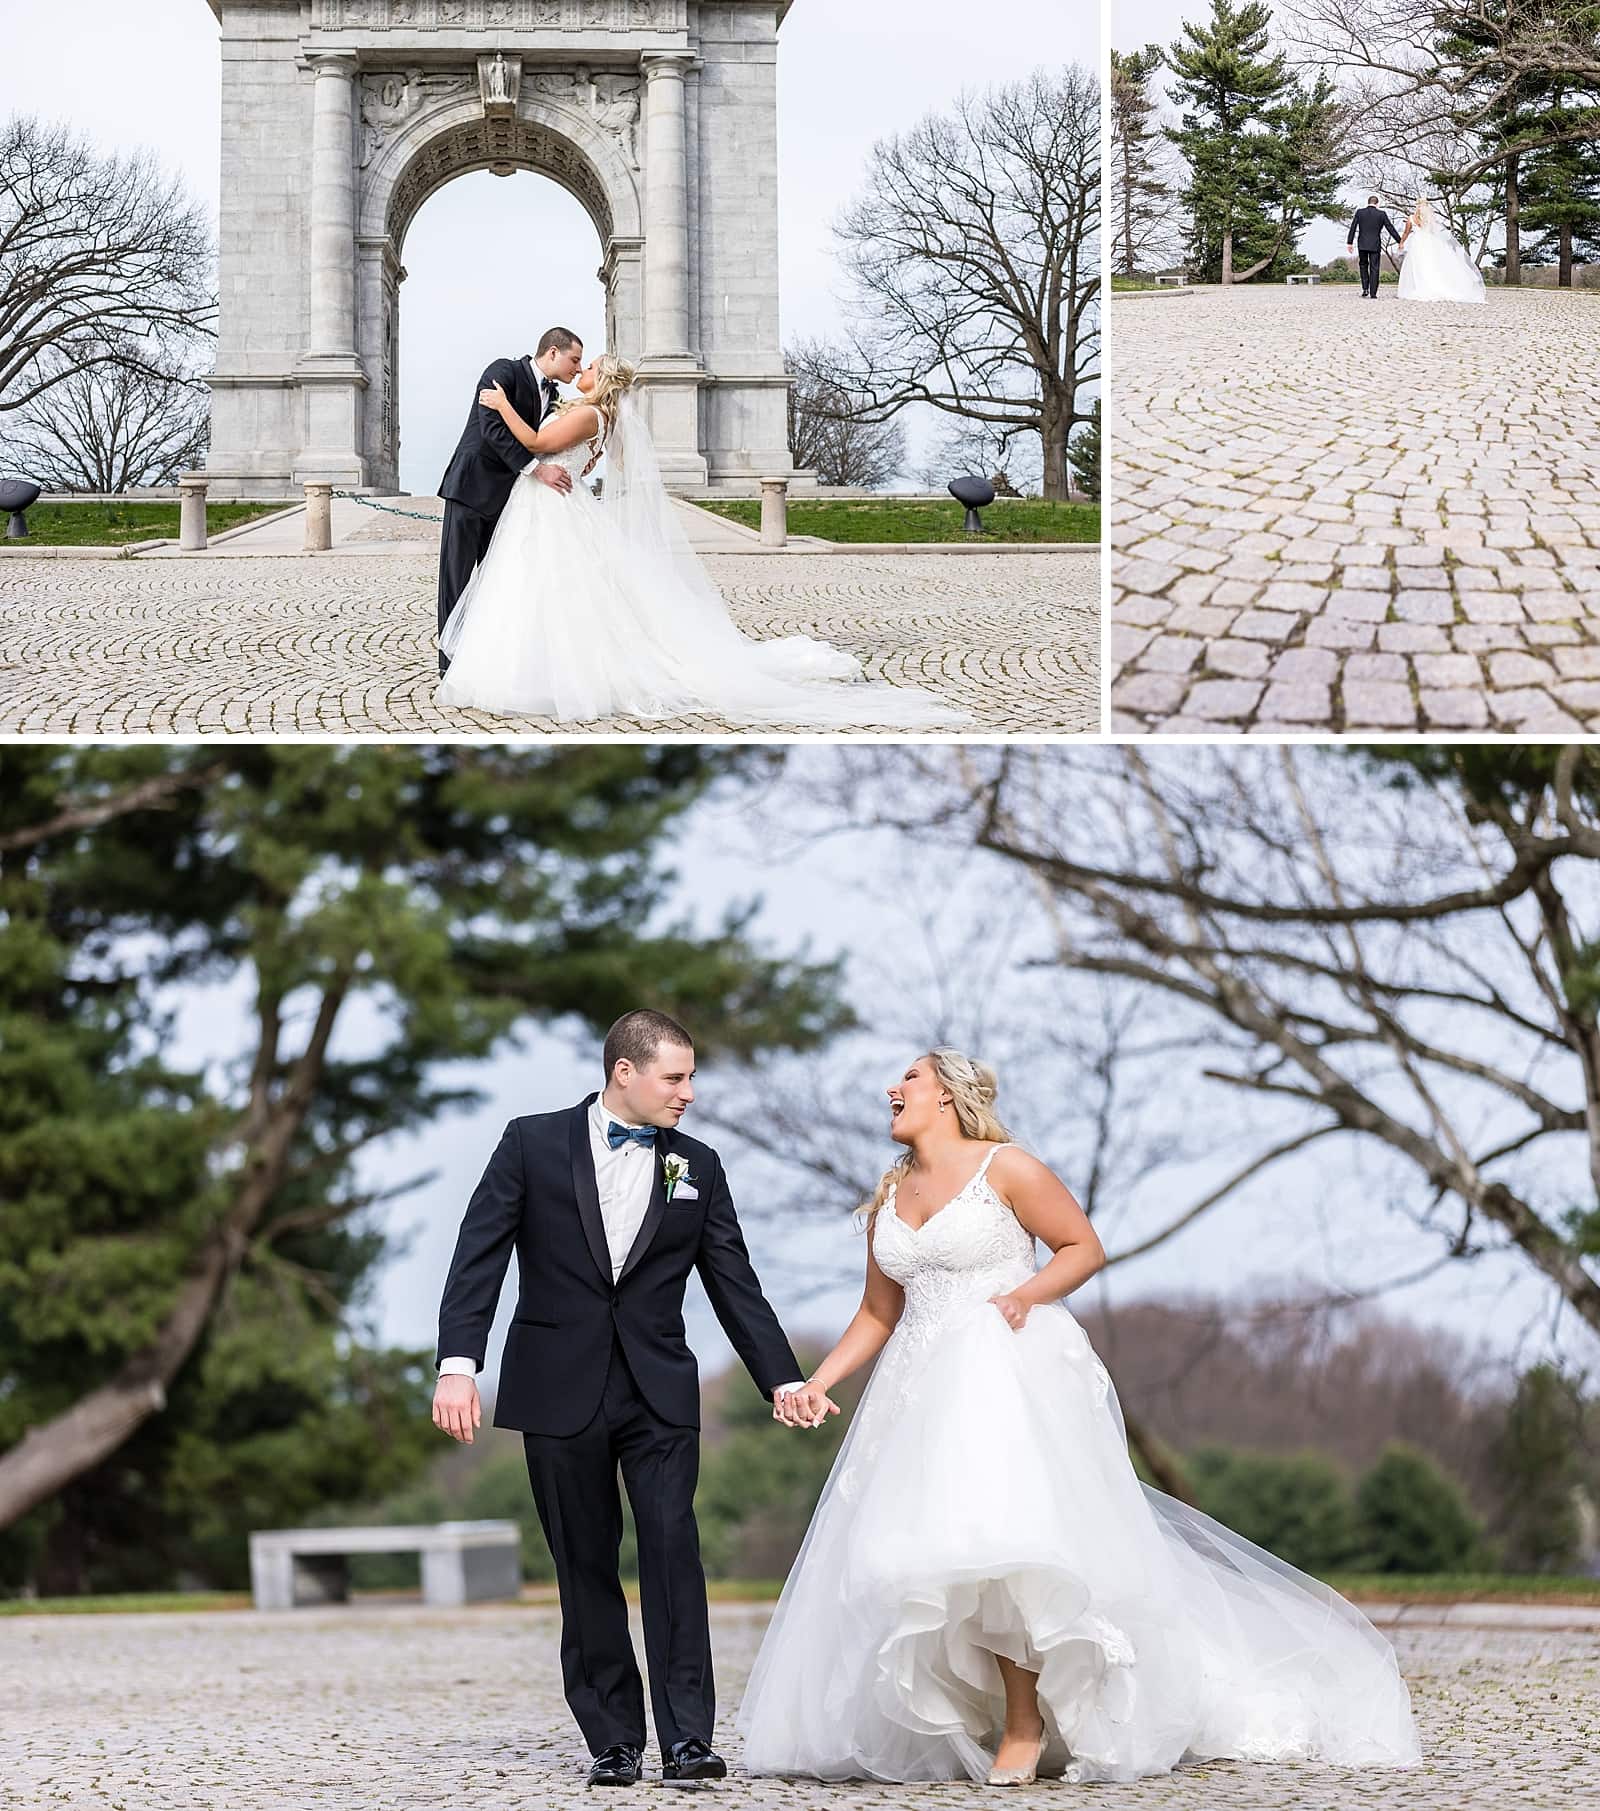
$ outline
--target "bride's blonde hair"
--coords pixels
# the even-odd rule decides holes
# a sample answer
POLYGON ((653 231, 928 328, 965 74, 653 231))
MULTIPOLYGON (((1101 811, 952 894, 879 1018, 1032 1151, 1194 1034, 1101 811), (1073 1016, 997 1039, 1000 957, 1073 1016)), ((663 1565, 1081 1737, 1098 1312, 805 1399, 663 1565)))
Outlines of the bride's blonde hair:
MULTIPOLYGON (((942 1088, 948 1093, 963 1138, 1000 1144, 1012 1142, 1011 1134, 993 1109, 999 1087, 995 1069, 950 1047, 938 1047, 927 1054, 942 1088)), ((870 1201, 863 1204, 869 1231, 891 1188, 909 1173, 914 1155, 908 1151, 883 1174, 870 1201)))
POLYGON ((601 416, 605 434, 609 438, 615 426, 617 412, 622 399, 637 381, 637 367, 613 353, 604 353, 595 360, 595 379, 593 388, 586 394, 582 393, 564 402, 563 408, 586 406, 594 407, 601 416))

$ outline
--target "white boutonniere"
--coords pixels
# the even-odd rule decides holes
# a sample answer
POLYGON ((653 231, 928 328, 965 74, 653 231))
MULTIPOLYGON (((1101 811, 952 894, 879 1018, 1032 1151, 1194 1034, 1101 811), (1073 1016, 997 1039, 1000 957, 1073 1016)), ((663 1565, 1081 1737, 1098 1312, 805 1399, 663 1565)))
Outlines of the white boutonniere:
POLYGON ((694 1179, 690 1176, 688 1161, 680 1154, 674 1153, 664 1157, 663 1164, 666 1198, 670 1203, 679 1185, 685 1182, 692 1183, 694 1179))

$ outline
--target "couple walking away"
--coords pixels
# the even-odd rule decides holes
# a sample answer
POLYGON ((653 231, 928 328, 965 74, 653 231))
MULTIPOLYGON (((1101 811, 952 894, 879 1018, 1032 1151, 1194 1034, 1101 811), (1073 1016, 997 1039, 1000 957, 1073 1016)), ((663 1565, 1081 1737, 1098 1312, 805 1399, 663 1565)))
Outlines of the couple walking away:
POLYGON ((532 1489, 558 1574, 566 1697, 593 1758, 591 1784, 629 1786, 642 1778, 646 1707, 618 1571, 619 1466, 635 1518, 646 1666, 664 1781, 720 1779, 706 1594, 694 1517, 700 1390, 681 1315, 689 1272, 696 1271, 736 1352, 784 1427, 806 1431, 838 1411, 828 1392, 877 1360, 758 1655, 737 1719, 747 1773, 832 1780, 1129 1781, 1212 1758, 1404 1767, 1421 1759, 1406 1688, 1386 1640, 1336 1593, 1135 1477, 1111 1380, 1063 1299, 1100 1269, 1105 1254, 1083 1210, 1053 1173, 1014 1143, 996 1114, 994 1072, 948 1048, 917 1058, 887 1091, 888 1135, 902 1149, 868 1206, 866 1282, 859 1311, 813 1375, 805 1379, 751 1264, 718 1153, 680 1129, 695 1095, 690 1034, 663 1014, 638 1010, 617 1021, 604 1042, 604 1090, 572 1108, 511 1121, 466 1209, 442 1301, 434 1422, 462 1441, 481 1423, 475 1381, 512 1251, 520 1288, 502 1359, 494 1425, 522 1431, 532 1489))
POLYGON ((1422 196, 1407 221, 1404 232, 1397 230, 1375 194, 1353 216, 1347 239, 1347 250, 1358 253, 1363 299, 1378 299, 1384 236, 1394 239, 1404 255, 1396 292, 1402 301, 1443 301, 1473 304, 1486 302, 1483 276, 1451 234, 1440 225, 1430 201, 1422 196))
POLYGON ((924 729, 957 726, 971 719, 923 692, 886 683, 866 683, 853 655, 805 635, 755 642, 741 634, 688 539, 678 508, 666 492, 651 434, 634 395, 635 367, 608 352, 585 364, 582 342, 566 329, 552 328, 530 358, 497 360, 484 372, 465 429, 439 489, 445 501, 438 596, 441 705, 572 722, 624 717, 648 721, 705 712, 739 725, 924 729), (604 456, 608 462, 602 503, 584 481, 604 456), (576 382, 577 397, 561 401, 560 385, 576 382))

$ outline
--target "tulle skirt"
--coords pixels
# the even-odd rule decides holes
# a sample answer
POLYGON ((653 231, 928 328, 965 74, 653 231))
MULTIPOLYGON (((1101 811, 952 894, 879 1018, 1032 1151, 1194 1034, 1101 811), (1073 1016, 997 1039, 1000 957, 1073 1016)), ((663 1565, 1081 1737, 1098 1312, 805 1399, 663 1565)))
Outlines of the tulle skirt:
POLYGON ((651 720, 704 711, 739 722, 842 728, 953 728, 969 719, 930 695, 890 684, 863 682, 858 660, 825 642, 802 636, 755 642, 740 634, 706 574, 687 552, 680 558, 643 555, 626 541, 586 485, 577 482, 568 496, 524 475, 515 484, 486 556, 446 624, 439 644, 451 663, 437 693, 440 704, 571 722, 622 716, 651 720))
POLYGON ((1210 1757, 1404 1767, 1421 1758, 1407 1691, 1389 1644, 1357 1610, 1324 1586, 1174 1499, 1139 1484, 1130 1464, 1114 1392, 1082 1329, 1063 1305, 1035 1309, 1019 1334, 985 1301, 963 1311, 931 1342, 895 1335, 878 1362, 769 1627, 738 1716, 750 1773, 903 1782, 986 1777, 1005 1717, 997 1654, 1035 1673, 1049 1741, 1043 1768, 1073 1781, 1129 1781, 1210 1757))
POLYGON ((1414 230, 1407 243, 1398 282, 1398 295, 1401 300, 1430 301, 1482 304, 1486 301, 1485 285, 1480 272, 1449 233, 1436 230, 1414 230))

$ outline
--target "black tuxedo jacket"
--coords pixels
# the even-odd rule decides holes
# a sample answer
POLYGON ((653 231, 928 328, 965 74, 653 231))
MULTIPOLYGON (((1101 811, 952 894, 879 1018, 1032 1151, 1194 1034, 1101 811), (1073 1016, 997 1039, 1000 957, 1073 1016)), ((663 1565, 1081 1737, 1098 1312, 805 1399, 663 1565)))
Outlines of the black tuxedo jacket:
POLYGON ((487 518, 496 519, 503 510, 516 477, 524 471, 534 456, 515 438, 499 412, 476 402, 477 392, 500 382, 518 413, 534 428, 541 425, 545 411, 544 394, 536 368, 525 359, 496 359, 480 377, 468 421, 439 488, 439 495, 487 518))
POLYGON ((1398 242, 1401 235, 1383 209, 1363 206, 1354 213, 1346 242, 1354 241, 1359 251, 1381 251, 1385 231, 1398 242))
POLYGON ((493 1425, 551 1436, 569 1436, 585 1428, 599 1407, 615 1341, 619 1341, 634 1379, 653 1411, 671 1426, 699 1427, 699 1370, 684 1337, 683 1304, 689 1271, 698 1270, 716 1315, 763 1396, 804 1375, 757 1280, 740 1230, 720 1158, 712 1148, 677 1131, 657 1134, 654 1190, 641 1229, 615 1283, 601 1215, 588 1123, 592 1094, 575 1108, 510 1121, 466 1209, 441 1303, 438 1360, 458 1354, 484 1363, 488 1335, 511 1251, 518 1255, 519 1296, 502 1361, 493 1425), (662 1160, 673 1152, 687 1159, 694 1194, 667 1199, 662 1160))

